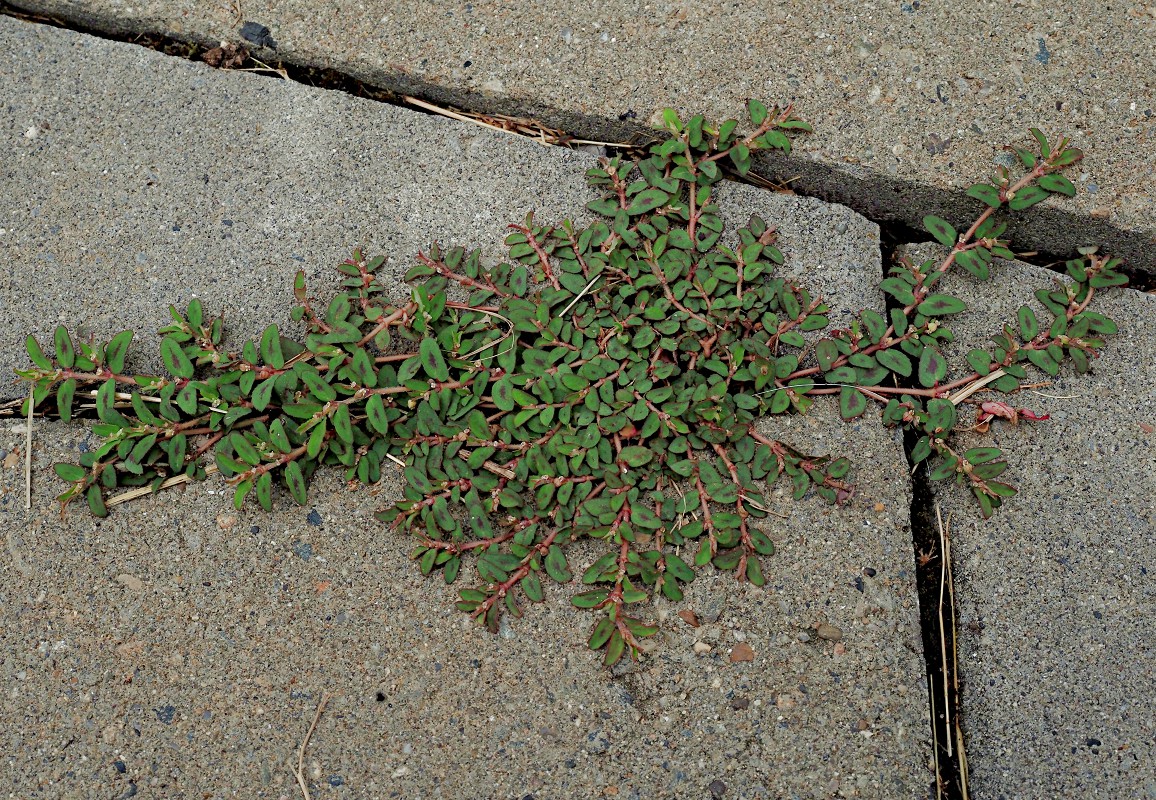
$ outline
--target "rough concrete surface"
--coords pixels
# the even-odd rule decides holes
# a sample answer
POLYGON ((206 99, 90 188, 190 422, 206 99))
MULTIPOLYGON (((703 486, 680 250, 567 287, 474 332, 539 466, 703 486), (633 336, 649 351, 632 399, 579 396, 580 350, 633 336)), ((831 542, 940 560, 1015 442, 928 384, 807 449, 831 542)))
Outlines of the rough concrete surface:
POLYGON ((762 3, 604 2, 575 7, 572 3, 442 2, 331 4, 255 0, 194 3, 187 0, 18 0, 13 4, 119 33, 158 32, 203 43, 242 42, 242 22, 264 26, 274 46, 261 49, 262 58, 329 67, 391 90, 481 111, 530 116, 589 138, 622 140, 657 123, 666 105, 724 120, 739 113, 749 97, 793 103, 818 133, 799 143, 791 160, 762 166, 804 192, 844 203, 876 219, 898 219, 916 227, 927 212, 962 219, 981 207, 962 193, 1009 156, 1001 146, 1023 141, 1034 124, 1053 137, 1067 135, 1091 154, 1076 176, 1080 197, 1040 209, 1020 222, 1015 237, 1024 247, 1065 255, 1081 244, 1102 243, 1143 269, 1156 272, 1156 204, 1151 191, 1156 125, 1156 4, 1131 0, 1106 5, 1096 0, 946 3, 891 0, 887 2, 762 3))
MULTIPOLYGON (((709 573, 693 584, 686 601, 704 624, 691 629, 664 603, 650 611, 662 626, 655 656, 609 675, 583 647, 589 622, 553 587, 545 603, 490 637, 453 609, 454 591, 422 576, 407 558, 408 543, 373 520, 371 513, 399 495, 395 481, 351 492, 331 473, 312 488, 310 509, 297 508, 279 491, 274 512, 234 511, 225 486, 215 480, 121 506, 100 522, 78 508, 60 520, 51 465, 95 444, 85 425, 37 421, 33 455, 33 508, 23 511, 23 423, 9 417, 0 433, 0 640, 0 785, 14 797, 300 797, 290 767, 323 695, 332 695, 309 745, 304 766, 314 797, 568 798, 573 797, 923 797, 930 783, 926 678, 920 650, 902 450, 887 430, 865 423, 828 430, 818 415, 771 430, 802 448, 859 455, 861 495, 844 509, 773 495, 775 556, 763 591, 709 573), (732 663, 728 653, 741 641, 753 648, 755 661, 732 663), (841 642, 816 636, 822 622, 840 628, 841 642)), ((57 322, 82 323, 97 337, 131 326, 148 342, 167 305, 200 295, 209 311, 226 308, 235 341, 285 317, 292 273, 303 267, 321 295, 336 262, 356 243, 390 255, 395 276, 427 239, 478 243, 493 259, 505 224, 534 207, 544 219, 575 213, 590 196, 581 175, 592 159, 340 95, 177 61, 141 49, 9 20, 0 20, 0 90, 7 104, 0 134, 14 151, 0 176, 6 207, 0 249, 14 269, 2 291, 1 371, 17 366, 25 332, 47 334, 57 322)), ((845 208, 733 186, 721 201, 777 220, 793 270, 826 283, 845 302, 880 304, 878 229, 845 208)))
MULTIPOLYGON (((1120 325, 1088 375, 1079 376, 1067 365, 1048 387, 1016 394, 1010 402, 1052 417, 1041 423, 994 423, 989 435, 963 435, 962 448, 989 442, 1002 448, 1010 465, 1005 475, 1021 490, 987 522, 981 521, 973 497, 946 483, 932 484, 944 515, 950 515, 959 618, 959 662, 963 680, 962 709, 974 799, 1023 797, 1156 798, 1156 732, 1150 700, 1156 692, 1156 501, 1156 344, 1150 335, 1156 323, 1156 297, 1131 290, 1109 290, 1092 305, 1120 325)), ((944 352, 957 364, 969 348, 988 346, 988 337, 1010 322, 1021 305, 1031 306, 1045 329, 1053 317, 1032 297, 1034 289, 1051 286, 1057 274, 1021 263, 997 262, 990 284, 952 275, 938 286, 968 300, 970 311, 950 321, 958 341, 944 352)), ((917 248, 918 258, 931 257, 932 246, 917 248)))

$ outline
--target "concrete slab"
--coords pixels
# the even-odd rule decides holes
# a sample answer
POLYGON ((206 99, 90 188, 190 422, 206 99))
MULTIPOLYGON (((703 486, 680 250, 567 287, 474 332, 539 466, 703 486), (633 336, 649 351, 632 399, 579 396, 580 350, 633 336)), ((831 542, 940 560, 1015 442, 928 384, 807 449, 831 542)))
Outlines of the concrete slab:
MULTIPOLYGON (((953 486, 932 484, 945 517, 950 513, 959 614, 959 662, 963 680, 962 703, 973 798, 1066 797, 1097 798, 1156 797, 1156 749, 1150 699, 1156 691, 1156 583, 1156 504, 1156 347, 1150 334, 1156 322, 1156 297, 1131 290, 1113 290, 1094 306, 1120 326, 1089 374, 1078 377, 1068 366, 1050 386, 1016 395, 1013 403, 1052 416, 1047 422, 1014 426, 996 422, 987 436, 963 435, 961 445, 968 448, 986 440, 1004 449, 1010 467, 1005 474, 1021 490, 988 523, 980 520, 974 500, 953 486)), ((939 286, 969 301, 970 312, 951 321, 957 344, 944 351, 959 364, 968 349, 982 346, 1027 303, 1045 326, 1053 317, 1032 297, 1034 289, 1051 286, 1056 274, 1021 263, 998 262, 992 284, 952 275, 939 286)), ((929 246, 917 250, 918 258, 931 257, 929 246)))
MULTIPOLYGON (((452 610, 453 591, 419 577, 404 540, 381 530, 371 513, 399 495, 395 478, 360 492, 347 491, 336 475, 323 475, 307 511, 277 494, 274 513, 237 512, 213 481, 136 502, 97 522, 80 509, 59 520, 50 465, 94 444, 85 427, 38 421, 33 456, 33 508, 24 512, 21 468, 22 422, 9 418, 0 432, 0 512, 6 545, 0 549, 1 782, 18 797, 293 797, 299 792, 289 768, 323 694, 332 694, 304 760, 315 797, 890 797, 926 796, 930 778, 926 687, 920 650, 902 450, 890 434, 874 424, 827 429, 816 415, 774 430, 800 447, 857 454, 862 498, 844 509, 774 496, 777 547, 765 591, 710 574, 693 584, 686 602, 705 624, 693 630, 664 603, 653 608, 663 639, 655 656, 610 676, 584 648, 587 620, 568 608, 562 588, 493 638, 452 610), (740 640, 753 648, 755 661, 732 663, 727 654, 740 640), (842 629, 839 645, 813 635, 822 621, 842 629)), ((4 19, 0 21, 0 88, 7 106, 0 135, 15 146, 0 183, 9 198, 0 248, 15 272, 2 290, 0 369, 11 374, 25 333, 81 321, 98 337, 129 325, 147 336, 163 319, 163 305, 200 294, 208 310, 225 309, 238 340, 285 316, 292 273, 304 266, 319 291, 353 244, 389 254, 395 275, 429 238, 478 244, 496 258, 504 224, 534 207, 544 219, 574 214, 589 196, 581 178, 590 158, 340 95, 182 62, 126 45, 4 19)), ((793 270, 826 283, 840 300, 880 304, 878 228, 844 208, 732 186, 721 201, 737 214, 758 211, 778 222, 793 270)))
POLYGON ((15 5, 121 33, 157 32, 203 43, 240 42, 243 21, 266 27, 275 49, 263 49, 262 57, 333 68, 384 88, 481 111, 531 116, 590 138, 619 140, 657 123, 664 106, 724 119, 739 113, 748 97, 793 103, 817 128, 787 162, 767 162, 763 168, 806 193, 845 204, 875 219, 896 219, 918 227, 924 213, 966 218, 980 207, 961 193, 1008 156, 1000 147, 1023 140, 1033 124, 1054 137, 1064 133, 1091 154, 1077 177, 1078 198, 1047 206, 1021 221, 1014 235, 1022 247, 1066 255, 1082 244, 1101 243, 1148 272, 1156 271, 1156 202, 1149 188, 1156 152, 1149 144, 1156 132, 1156 7, 1150 3, 1028 2, 1014 4, 863 3, 856 0, 803 4, 730 3, 726 4, 600 2, 580 8, 559 0, 523 5, 484 0, 447 4, 441 2, 333 4, 323 7, 305 0, 196 3, 173 0, 15 0, 15 5))

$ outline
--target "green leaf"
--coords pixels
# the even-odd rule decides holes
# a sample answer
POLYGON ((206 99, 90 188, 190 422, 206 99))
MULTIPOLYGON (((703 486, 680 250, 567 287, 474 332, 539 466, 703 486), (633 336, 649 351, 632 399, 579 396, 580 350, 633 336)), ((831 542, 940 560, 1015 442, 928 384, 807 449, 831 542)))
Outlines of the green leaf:
POLYGON ((281 350, 281 334, 277 329, 277 325, 272 325, 265 328, 265 332, 261 334, 261 360, 276 370, 283 369, 286 364, 286 358, 281 350))
POLYGON ((494 403, 501 411, 512 411, 516 404, 513 395, 513 384, 509 376, 505 376, 491 385, 491 395, 494 403))
POLYGON ((1033 127, 1029 129, 1029 133, 1035 138, 1040 147, 1041 156, 1046 160, 1051 154, 1051 150, 1046 137, 1039 128, 1033 127))
POLYGON ((320 454, 326 440, 327 420, 323 419, 320 423, 315 425, 311 430, 307 442, 306 449, 307 455, 311 458, 317 458, 320 454))
POLYGON ((242 433, 234 431, 229 437, 229 441, 233 448, 234 452, 242 461, 251 466, 255 466, 259 464, 261 460, 261 456, 258 452, 242 433))
POLYGON ((880 283, 880 288, 887 293, 894 297, 897 301, 906 305, 910 305, 915 302, 914 294, 912 289, 912 285, 898 277, 891 277, 884 280, 880 283))
POLYGON ((885 349, 877 351, 874 355, 879 364, 888 369, 902 376, 907 377, 912 374, 913 368, 910 359, 900 351, 896 349, 885 349))
POLYGON ((1024 305, 1019 308, 1017 312, 1017 318, 1022 339, 1026 342, 1033 340, 1039 333, 1039 325, 1036 316, 1030 307, 1024 305))
POLYGON ((1038 185, 1049 192, 1062 194, 1071 197, 1075 195, 1076 191, 1074 184, 1067 178, 1062 175, 1056 174, 1043 175, 1039 180, 1038 185))
POLYGON ((1049 193, 1038 186, 1027 186, 1017 192, 1012 200, 1009 201, 1009 207, 1014 210, 1021 210, 1027 208, 1040 202, 1048 197, 1049 193))
POLYGON ((335 433, 340 440, 348 444, 353 444, 354 440, 350 413, 348 404, 342 403, 332 415, 332 422, 335 433))
POLYGON ((1105 270, 1092 276, 1089 283, 1093 288, 1105 288, 1115 286, 1122 286, 1128 283, 1128 279, 1126 275, 1113 271, 1105 270))
POLYGON ((815 349, 816 358, 821 370, 825 372, 830 370, 834 362, 838 359, 840 354, 837 346, 835 342, 829 339, 818 342, 815 349))
POLYGON ((622 449, 619 455, 619 460, 631 467, 639 467, 649 462, 653 458, 654 454, 650 448, 643 446, 629 446, 622 449))
POLYGON ((571 602, 575 607, 582 608, 593 608, 607 599, 608 595, 608 590, 595 590, 578 594, 571 598, 571 602))
POLYGON ((976 349, 967 352, 966 359, 970 366, 982 377, 990 373, 991 360, 991 356, 987 351, 976 349))
POLYGON ((988 280, 990 277, 990 271, 987 264, 976 250, 965 250, 957 253, 956 258, 956 263, 960 264, 963 268, 973 275, 981 280, 988 280))
POLYGON ((26 349, 30 358, 35 366, 47 370, 52 369, 52 365, 50 361, 44 354, 39 344, 33 335, 29 335, 26 339, 26 349))
POLYGON ((277 377, 270 377, 261 382, 253 393, 251 399, 254 409, 260 412, 265 410, 271 401, 273 392, 277 381, 277 377))
POLYGON ((98 417, 103 422, 121 427, 127 426, 127 420, 114 408, 116 388, 116 381, 110 377, 102 383, 97 392, 96 403, 98 417))
POLYGON ((104 366, 117 375, 123 371, 127 352, 133 336, 133 331, 123 331, 112 338, 105 348, 104 359, 104 366))
POLYGON ((286 463, 284 470, 284 476, 287 487, 292 497, 297 504, 301 506, 305 506, 308 500, 307 495, 307 485, 300 465, 296 460, 286 463))
POLYGON ((971 464, 976 465, 988 462, 998 458, 1001 454, 1001 449, 992 447, 981 447, 967 450, 964 454, 964 458, 971 464))
POLYGON ((670 195, 666 192, 656 188, 649 188, 635 195, 627 210, 628 215, 637 215, 652 211, 667 203, 670 195))
MULTIPOLYGON (((101 492, 101 488, 99 484, 94 483, 88 487, 86 494, 86 499, 92 514, 97 517, 106 517, 108 513, 101 492)), ((106 467, 106 469, 111 469, 111 467, 106 467)))
POLYGON ((179 344, 174 338, 167 336, 161 341, 160 352, 165 367, 172 376, 181 379, 192 379, 194 372, 194 366, 179 344))
POLYGON ((923 218, 923 224, 925 228, 938 242, 947 247, 952 247, 957 243, 958 235, 955 228, 945 220, 939 217, 932 215, 928 215, 923 218))
POLYGON ((57 407, 60 417, 63 422, 69 422, 71 418, 74 393, 78 382, 74 379, 68 379, 62 383, 60 387, 57 391, 57 407))
POLYGON ((178 392, 176 402, 179 408, 188 415, 195 415, 198 404, 198 399, 196 387, 193 383, 187 384, 178 392))
POLYGON ((943 294, 930 294, 917 308, 918 312, 927 316, 938 316, 962 312, 967 308, 966 304, 958 298, 943 294))
POLYGON ((1027 357, 1030 362, 1052 376, 1058 375, 1059 365, 1046 350, 1034 350, 1026 350, 1027 357))
POLYGON ((612 666, 620 660, 625 650, 625 642, 618 630, 614 630, 607 645, 605 656, 603 660, 604 665, 608 666, 612 666))
POLYGON ((868 333, 872 344, 878 344, 886 332, 888 326, 886 320, 876 312, 869 309, 862 310, 861 316, 864 326, 868 333))
POLYGON ((544 563, 545 569, 548 575, 554 580, 560 583, 569 582, 573 577, 568 567, 567 560, 561 548, 555 544, 551 544, 548 550, 544 563))
POLYGON ((58 462, 53 465, 53 469, 62 480, 69 482, 77 482, 85 479, 88 473, 84 468, 74 464, 63 462, 58 462))
POLYGON ((588 640, 588 647, 592 650, 600 650, 610 639, 615 630, 614 622, 608 616, 604 616, 595 626, 588 640))
POLYGON ((1000 198, 998 188, 989 184, 981 184, 972 185, 967 191, 967 195, 982 201, 993 208, 997 208, 1002 204, 1000 198))
POLYGON ((540 581, 536 574, 531 573, 522 579, 519 584, 527 598, 532 602, 538 603, 543 601, 544 597, 540 581))
POLYGON ((840 395, 840 412, 844 421, 849 421, 865 413, 868 407, 868 403, 866 397, 856 389, 845 385, 841 390, 840 395))
POLYGON ((768 116, 768 111, 765 105, 761 102, 755 99, 749 99, 747 108, 752 124, 756 126, 761 126, 768 116))
POLYGON ((935 347, 925 346, 919 360, 918 375, 921 384, 928 388, 932 387, 946 376, 947 362, 935 347))
POLYGON ((442 382, 448 381, 450 376, 448 366, 445 360, 440 347, 435 338, 427 337, 422 340, 419 352, 421 363, 426 372, 435 380, 442 382))
POLYGON ((268 472, 264 472, 258 477, 254 485, 255 492, 259 505, 266 511, 272 510, 272 475, 268 472))
POLYGON ((954 404, 949 400, 941 398, 935 398, 927 401, 928 427, 932 430, 946 432, 951 430, 954 426, 956 421, 956 409, 954 404))
POLYGON ((71 337, 64 326, 59 326, 55 329, 54 336, 54 340, 56 359, 62 367, 67 369, 73 367, 75 363, 75 348, 73 343, 71 337))
POLYGON ((389 423, 384 404, 381 395, 377 394, 373 394, 368 399, 365 406, 366 410, 367 418, 371 427, 378 433, 385 435, 389 435, 389 423))

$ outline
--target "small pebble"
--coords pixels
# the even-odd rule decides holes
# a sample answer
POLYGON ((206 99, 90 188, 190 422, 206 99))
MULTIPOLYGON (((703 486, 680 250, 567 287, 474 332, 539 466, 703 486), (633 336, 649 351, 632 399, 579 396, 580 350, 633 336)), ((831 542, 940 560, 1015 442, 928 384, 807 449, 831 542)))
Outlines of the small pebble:
POLYGON ((307 521, 310 525, 319 526, 322 524, 322 516, 313 508, 307 516, 307 521))
POLYGON ((801 642, 809 642, 811 638, 809 634, 804 631, 800 631, 796 636, 797 640, 801 642))
POLYGON ((754 651, 748 643, 740 642, 732 649, 729 658, 732 663, 747 662, 753 661, 755 657, 754 651))
POLYGON ((297 541, 291 545, 293 551, 297 556, 306 561, 309 561, 313 555, 313 551, 312 547, 309 543, 297 541))
POLYGON ((705 654, 711 652, 712 648, 709 644, 699 641, 701 642, 697 642, 693 645, 693 649, 696 654, 705 654))
POLYGON ((275 49, 277 45, 272 36, 269 28, 257 22, 245 21, 239 31, 242 38, 251 43, 258 46, 263 46, 275 49))
POLYGON ((718 800, 725 794, 727 787, 725 783, 720 780, 713 780, 708 786, 709 789, 714 800, 718 800))
POLYGON ((818 626, 816 631, 818 636, 822 639, 829 641, 839 641, 842 637, 842 631, 837 627, 825 623, 818 626))

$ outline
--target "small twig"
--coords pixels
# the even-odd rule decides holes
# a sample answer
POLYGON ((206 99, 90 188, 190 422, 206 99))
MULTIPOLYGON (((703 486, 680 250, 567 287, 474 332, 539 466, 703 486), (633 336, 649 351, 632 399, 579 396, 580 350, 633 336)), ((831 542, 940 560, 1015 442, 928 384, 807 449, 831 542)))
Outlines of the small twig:
MULTIPOLYGON (((941 572, 938 605, 938 613, 940 621, 939 633, 943 671, 943 687, 945 728, 949 733, 951 729, 951 703, 950 703, 946 637, 943 628, 943 614, 944 594, 947 581, 947 566, 950 556, 947 535, 940 509, 937 502, 935 506, 941 548, 940 552, 941 564, 941 572)), ((952 737, 948 734, 946 743, 947 747, 947 754, 950 759, 953 755, 952 737)))
POLYGON ((260 65, 258 68, 238 68, 233 71, 267 72, 275 73, 285 80, 290 80, 287 71, 283 68, 272 68, 255 57, 250 54, 250 60, 260 65))
POLYGON ((981 390, 989 384, 1006 374, 1003 369, 997 369, 979 380, 969 385, 965 388, 949 397, 950 401, 957 406, 968 397, 981 390))
MULTIPOLYGON (((150 486, 143 486, 126 491, 106 500, 105 506, 111 506, 118 505, 154 493, 150 486)), ((181 484, 190 482, 195 479, 183 473, 167 479, 161 484, 157 491, 181 484)), ((214 463, 205 467, 206 475, 218 473, 218 468, 214 463)))
POLYGON ((299 748, 297 766, 294 773, 305 800, 312 800, 304 774, 304 761, 306 749, 323 711, 330 697, 329 693, 323 693, 310 726, 299 748))
POLYGON ((33 426, 34 387, 30 387, 26 425, 25 481, 26 487, 25 498, 25 510, 31 510, 31 462, 33 426))
POLYGON ((600 274, 593 277, 584 288, 584 289, 579 292, 559 315, 560 317, 564 317, 576 304, 592 287, 597 280, 602 276, 600 274))

